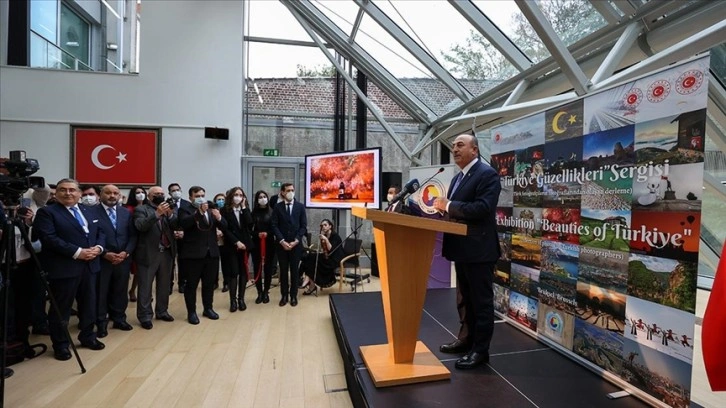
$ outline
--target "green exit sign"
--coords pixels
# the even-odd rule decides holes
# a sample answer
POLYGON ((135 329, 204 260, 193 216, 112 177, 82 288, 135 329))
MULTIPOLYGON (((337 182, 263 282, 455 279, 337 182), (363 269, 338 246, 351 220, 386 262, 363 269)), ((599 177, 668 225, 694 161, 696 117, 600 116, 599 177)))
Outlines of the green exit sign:
POLYGON ((280 188, 282 183, 283 182, 278 181, 274 181, 271 183, 271 187, 276 188, 280 188))
POLYGON ((279 156, 279 150, 277 149, 263 149, 263 156, 271 157, 275 157, 279 156))

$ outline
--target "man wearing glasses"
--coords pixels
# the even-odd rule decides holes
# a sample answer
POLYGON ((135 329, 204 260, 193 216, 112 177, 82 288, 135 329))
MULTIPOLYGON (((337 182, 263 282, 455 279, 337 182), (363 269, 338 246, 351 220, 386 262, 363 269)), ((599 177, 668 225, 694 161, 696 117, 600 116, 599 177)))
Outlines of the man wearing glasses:
POLYGON ((80 331, 78 338, 82 346, 94 350, 101 350, 106 346, 98 340, 93 329, 96 321, 96 281, 100 268, 100 258, 104 251, 102 245, 105 241, 104 233, 98 226, 98 218, 95 210, 79 204, 81 192, 78 182, 72 179, 62 179, 57 183, 56 194, 57 202, 39 209, 34 222, 34 227, 42 244, 41 260, 48 277, 49 286, 62 316, 62 321, 58 319, 57 313, 49 313, 49 327, 55 358, 62 361, 70 359, 69 344, 65 328, 70 317, 73 300, 77 299, 80 331))

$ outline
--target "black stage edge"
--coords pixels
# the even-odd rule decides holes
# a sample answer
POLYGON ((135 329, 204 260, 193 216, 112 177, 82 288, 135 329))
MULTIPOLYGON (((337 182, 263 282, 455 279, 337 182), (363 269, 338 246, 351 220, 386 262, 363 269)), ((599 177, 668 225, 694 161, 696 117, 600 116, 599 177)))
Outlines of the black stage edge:
POLYGON ((439 345, 453 341, 459 327, 455 304, 455 289, 428 289, 418 338, 425 343, 428 347, 451 372, 451 380, 379 388, 375 387, 359 352, 359 346, 387 343, 380 292, 349 294, 331 294, 329 303, 335 331, 343 361, 349 394, 355 407, 603 407, 611 408, 648 406, 633 396, 609 400, 606 395, 621 389, 503 321, 496 324, 490 351, 490 364, 473 370, 463 371, 453 368, 457 355, 440 353, 439 345))

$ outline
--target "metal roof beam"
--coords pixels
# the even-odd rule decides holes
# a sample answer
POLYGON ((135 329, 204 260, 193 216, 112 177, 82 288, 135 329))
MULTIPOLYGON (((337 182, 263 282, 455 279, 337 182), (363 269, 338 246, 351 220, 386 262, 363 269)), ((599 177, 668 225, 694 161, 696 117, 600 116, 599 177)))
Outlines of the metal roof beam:
POLYGON ((291 11, 297 11, 293 15, 300 23, 307 22, 315 32, 323 38, 340 53, 353 62, 356 67, 367 74, 376 84, 380 89, 410 115, 421 123, 430 124, 437 116, 432 110, 425 105, 410 91, 406 88, 389 72, 369 54, 358 45, 348 43, 348 37, 340 28, 308 1, 286 1, 282 3, 291 11))
MULTIPOLYGON (((414 162, 420 161, 414 157, 392 127, 387 122, 384 118, 379 108, 374 104, 370 100, 365 94, 357 85, 356 81, 348 74, 343 66, 339 63, 334 55, 325 47, 323 43, 307 22, 300 18, 299 21, 303 28, 318 45, 320 49, 334 66, 350 87, 356 94, 359 100, 363 102, 371 113, 381 125, 408 159, 414 162)), ((300 17, 295 9, 290 11, 297 17, 300 17)))
POLYGON ((477 29, 479 33, 487 39, 495 48, 501 52, 510 63, 521 72, 531 66, 532 62, 497 26, 470 1, 461 1, 449 0, 449 3, 473 26, 477 29))
POLYGON ((613 7, 611 3, 607 1, 595 0, 591 0, 590 3, 603 18, 610 24, 616 24, 623 18, 617 10, 613 7))
POLYGON ((627 53, 636 41, 643 29, 643 23, 636 21, 629 24, 608 54, 592 78, 591 82, 595 84, 612 75, 620 64, 627 53))
POLYGON ((578 95, 586 95, 589 84, 588 79, 570 52, 554 30, 551 24, 546 17, 535 3, 522 0, 515 0, 515 2, 540 38, 550 53, 552 57, 556 60, 563 72, 570 82, 578 95))
POLYGON ((434 58, 373 3, 367 0, 354 0, 357 5, 363 10, 422 64, 438 79, 460 99, 465 102, 471 100, 473 95, 462 85, 434 58))
POLYGON ((605 80, 593 85, 592 91, 604 88, 610 85, 627 80, 665 66, 673 62, 682 60, 709 49, 721 43, 726 36, 726 19, 721 21, 687 38, 632 66, 605 80))

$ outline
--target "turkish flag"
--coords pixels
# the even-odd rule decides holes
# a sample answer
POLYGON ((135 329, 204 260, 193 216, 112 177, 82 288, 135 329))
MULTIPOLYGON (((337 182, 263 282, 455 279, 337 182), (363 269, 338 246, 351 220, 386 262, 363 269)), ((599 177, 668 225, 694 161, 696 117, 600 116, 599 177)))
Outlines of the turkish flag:
POLYGON ((726 343, 724 339, 726 335, 726 258, 726 245, 724 245, 717 270, 702 324, 702 343, 703 357, 708 378, 713 391, 726 391, 726 343))
POLYGON ((74 176, 81 184, 158 185, 158 131, 150 129, 106 129, 74 128, 73 135, 73 164, 74 176))

